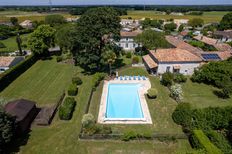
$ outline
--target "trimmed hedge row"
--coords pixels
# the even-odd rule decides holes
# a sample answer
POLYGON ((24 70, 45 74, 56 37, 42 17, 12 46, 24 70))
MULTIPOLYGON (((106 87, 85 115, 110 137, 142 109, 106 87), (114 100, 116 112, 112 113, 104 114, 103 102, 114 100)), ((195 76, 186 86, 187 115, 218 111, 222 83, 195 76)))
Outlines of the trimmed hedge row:
POLYGON ((78 89, 76 85, 75 84, 71 84, 68 89, 68 95, 71 96, 76 96, 78 92, 78 89))
POLYGON ((72 97, 66 97, 62 105, 60 106, 59 111, 59 118, 62 120, 69 120, 73 117, 72 116, 76 103, 75 99, 72 97))
POLYGON ((94 90, 99 84, 100 82, 101 81, 105 78, 106 74, 107 73, 95 73, 92 80, 92 86, 94 90))
POLYGON ((32 55, 30 56, 23 61, 18 64, 5 72, 0 74, 0 91, 4 90, 5 88, 19 76, 32 66, 38 59, 35 55, 32 55))
POLYGON ((208 154, 222 154, 222 151, 216 147, 213 143, 212 144, 207 136, 206 136, 202 130, 194 130, 193 133, 190 138, 190 141, 193 146, 194 147, 200 149, 205 149, 208 154))

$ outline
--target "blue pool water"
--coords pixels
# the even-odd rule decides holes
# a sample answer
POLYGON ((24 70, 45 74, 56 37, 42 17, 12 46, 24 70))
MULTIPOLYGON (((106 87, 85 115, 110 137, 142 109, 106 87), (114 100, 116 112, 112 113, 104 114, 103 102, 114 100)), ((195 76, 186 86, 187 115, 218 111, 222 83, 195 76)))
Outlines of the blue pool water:
POLYGON ((106 114, 106 118, 143 118, 143 114, 139 97, 138 92, 138 88, 142 85, 138 84, 109 84, 108 89, 107 105, 106 114))

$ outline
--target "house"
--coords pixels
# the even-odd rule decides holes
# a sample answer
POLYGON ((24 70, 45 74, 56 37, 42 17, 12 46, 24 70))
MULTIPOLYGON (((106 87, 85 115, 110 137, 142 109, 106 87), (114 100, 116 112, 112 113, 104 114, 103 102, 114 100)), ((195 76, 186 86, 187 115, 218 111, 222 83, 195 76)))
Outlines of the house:
POLYGON ((136 47, 140 46, 138 45, 139 44, 135 42, 134 39, 137 35, 142 33, 142 31, 141 30, 137 30, 135 31, 121 31, 120 34, 121 37, 119 42, 116 43, 118 46, 125 50, 129 51, 133 50, 134 51, 136 47))
POLYGON ((219 42, 232 42, 232 30, 227 30, 229 31, 217 31, 213 33, 213 36, 218 39, 221 41, 219 42))
POLYGON ((201 65, 202 61, 201 57, 198 56, 184 49, 176 48, 169 48, 171 49, 166 49, 150 50, 148 55, 143 56, 143 61, 146 68, 151 74, 159 75, 165 73, 165 72, 180 73, 186 75, 191 75, 193 74, 195 69, 199 67, 201 65))
POLYGON ((37 114, 36 104, 35 102, 23 99, 19 99, 19 100, 12 101, 6 104, 4 108, 5 112, 16 118, 16 126, 17 124, 16 132, 19 134, 26 132, 29 129, 32 122, 36 116, 37 114))
POLYGON ((180 12, 173 12, 169 15, 179 16, 183 16, 184 14, 180 12))
POLYGON ((179 26, 183 24, 183 25, 187 25, 189 21, 188 19, 174 19, 173 21, 177 26, 178 29, 179 27, 179 26))
POLYGON ((229 44, 223 43, 216 39, 211 38, 201 35, 197 36, 196 36, 193 38, 197 40, 213 46, 219 51, 232 51, 232 48, 229 44))
POLYGON ((33 24, 31 20, 26 20, 22 22, 20 24, 18 24, 24 28, 30 29, 33 28, 33 24))
POLYGON ((135 25, 139 25, 139 20, 127 19, 121 19, 120 24, 123 26, 137 24, 135 25))
POLYGON ((0 73, 1 73, 16 65, 25 59, 24 58, 24 57, 19 56, 17 57, 13 57, 7 56, 9 57, 4 56, 0 56, 0 73))
POLYGON ((66 18, 66 21, 69 22, 77 22, 79 18, 80 17, 75 17, 77 18, 66 18))

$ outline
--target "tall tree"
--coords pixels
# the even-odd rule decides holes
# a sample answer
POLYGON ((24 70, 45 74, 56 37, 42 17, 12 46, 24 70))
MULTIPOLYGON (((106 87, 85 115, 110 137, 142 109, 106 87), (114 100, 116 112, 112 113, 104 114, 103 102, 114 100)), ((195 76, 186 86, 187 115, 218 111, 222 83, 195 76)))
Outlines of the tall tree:
POLYGON ((54 26, 62 24, 66 22, 65 18, 61 15, 57 14, 53 14, 55 15, 49 15, 45 17, 45 24, 49 24, 50 26, 54 26))
POLYGON ((200 18, 194 18, 190 20, 189 20, 188 24, 194 28, 198 27, 203 26, 204 22, 204 20, 200 18))
POLYGON ((109 73, 111 76, 111 71, 112 73, 111 68, 112 64, 114 64, 117 57, 115 53, 111 50, 108 50, 104 52, 103 55, 103 61, 105 62, 102 62, 108 64, 109 68, 109 73))
POLYGON ((15 17, 11 17, 10 19, 11 23, 15 26, 18 25, 18 19, 15 17))
POLYGON ((55 32, 56 30, 48 25, 41 25, 29 36, 28 43, 28 44, 31 50, 34 54, 41 55, 48 55, 48 49, 53 46, 54 46, 55 32))
POLYGON ((137 43, 141 43, 146 49, 150 49, 161 48, 169 47, 169 43, 166 40, 163 33, 152 31, 154 30, 147 30, 143 31, 143 33, 136 36, 135 40, 137 43))
POLYGON ((223 16, 223 17, 220 23, 219 28, 219 29, 224 30, 228 29, 232 29, 232 13, 231 12, 227 14, 223 16))
POLYGON ((0 153, 5 153, 3 152, 7 149, 5 149, 5 145, 10 142, 11 142, 14 136, 15 130, 15 118, 14 118, 11 116, 7 114, 3 111, 2 106, 0 109, 0 153))
POLYGON ((75 46, 73 48, 73 53, 76 58, 78 64, 86 69, 90 70, 94 70, 102 68, 101 67, 101 62, 103 50, 107 42, 108 43, 109 43, 111 38, 114 40, 119 40, 119 35, 121 27, 120 23, 120 19, 117 12, 113 8, 105 7, 99 7, 101 8, 96 8, 90 9, 80 17, 79 21, 78 21, 76 29, 78 33, 77 34, 74 38, 75 42, 75 46))
POLYGON ((22 48, 21 47, 22 41, 20 37, 19 32, 16 37, 16 40, 19 52, 22 57, 22 48))
POLYGON ((170 31, 174 31, 177 27, 177 25, 176 24, 172 22, 173 23, 165 24, 164 26, 165 30, 170 31))

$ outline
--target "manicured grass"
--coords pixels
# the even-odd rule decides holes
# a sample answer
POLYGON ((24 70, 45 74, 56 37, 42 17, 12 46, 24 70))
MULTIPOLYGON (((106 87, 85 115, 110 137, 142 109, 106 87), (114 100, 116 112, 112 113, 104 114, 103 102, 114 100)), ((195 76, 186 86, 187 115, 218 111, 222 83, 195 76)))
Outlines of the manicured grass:
POLYGON ((154 11, 128 11, 128 15, 124 16, 122 16, 122 18, 126 18, 131 17, 134 19, 150 18, 157 19, 186 19, 201 18, 203 19, 205 23, 214 22, 219 22, 226 13, 229 13, 225 11, 221 11, 204 12, 205 13, 201 16, 183 15, 184 16, 168 15, 163 15, 158 13, 154 11))
MULTIPOLYGON (((81 120, 84 113, 91 90, 91 84, 88 83, 92 80, 92 76, 84 75, 79 72, 83 71, 77 67, 73 67, 74 70, 78 72, 84 83, 79 87, 79 94, 75 97, 77 102, 73 116, 70 121, 60 121, 57 113, 51 125, 46 127, 39 127, 33 126, 27 143, 21 146, 20 149, 14 148, 13 147, 13 151, 26 154, 57 153, 63 154, 64 153, 72 154, 102 153, 100 154, 113 153, 162 153, 173 153, 177 152, 184 153, 191 150, 191 148, 187 140, 178 140, 175 142, 146 141, 129 141, 131 142, 113 141, 109 140, 105 141, 84 141, 78 140, 78 136, 81 128, 81 120)), ((41 68, 43 65, 47 66, 47 70, 48 72, 56 70, 59 64, 56 64, 52 61, 40 61, 41 68), (49 63, 53 63, 56 67, 49 67, 49 63)), ((59 68, 59 72, 65 76, 67 75, 71 76, 73 70, 64 70, 64 68, 59 68)), ((69 79, 60 78, 58 82, 70 82, 69 79)), ((28 76, 30 70, 22 75, 23 76, 28 76)), ((60 64, 63 66, 70 68, 70 66, 60 64)), ((39 74, 34 74, 31 78, 35 77, 39 74)), ((47 87, 49 87, 49 83, 46 81, 47 87)), ((60 86, 56 85, 57 89, 60 86)), ((17 86, 15 83, 15 89, 17 86)), ((38 65, 37 63, 34 65, 38 65)), ((18 80, 20 80, 21 77, 18 80)))
POLYGON ((56 102, 59 97, 63 92, 69 84, 71 81, 71 79, 73 68, 71 65, 62 64, 58 64, 54 59, 50 60, 40 60, 24 73, 13 82, 5 89, 0 94, 0 96, 8 99, 12 99, 23 98, 31 100, 36 101, 39 106, 50 105, 56 102))
POLYGON ((212 86, 201 83, 201 84, 191 82, 190 78, 186 83, 184 83, 182 87, 183 87, 184 97, 184 102, 188 102, 192 104, 195 107, 200 108, 212 106, 225 106, 232 105, 232 98, 228 99, 222 99, 217 97, 213 92, 218 89, 212 86))
MULTIPOLYGON (((11 37, 7 39, 3 40, 0 41, 0 42, 5 43, 3 44, 7 47, 3 48, 0 48, 0 52, 13 52, 19 49, 18 48, 16 41, 16 36, 12 37, 11 37)), ((28 34, 25 34, 20 36, 23 44, 27 44, 27 42, 28 34)))

